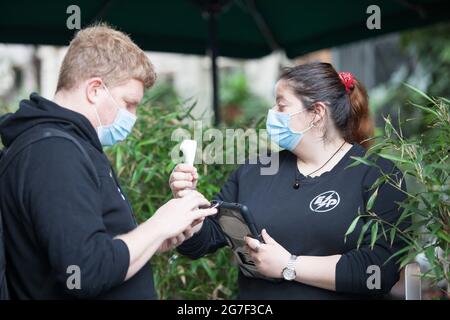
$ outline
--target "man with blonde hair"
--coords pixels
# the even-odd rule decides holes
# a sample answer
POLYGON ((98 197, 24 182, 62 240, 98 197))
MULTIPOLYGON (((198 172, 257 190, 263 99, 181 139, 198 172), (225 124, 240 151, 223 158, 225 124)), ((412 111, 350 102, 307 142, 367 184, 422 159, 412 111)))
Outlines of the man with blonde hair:
POLYGON ((3 218, 7 260, 6 273, 11 297, 22 299, 57 299, 80 298, 117 299, 156 299, 151 268, 149 260, 155 253, 171 249, 192 235, 192 225, 215 213, 217 209, 198 209, 209 206, 209 202, 200 194, 194 191, 184 198, 171 200, 156 211, 151 218, 138 226, 130 205, 102 148, 123 140, 129 135, 136 120, 136 111, 146 89, 154 84, 156 77, 153 67, 147 56, 127 35, 106 25, 96 25, 79 31, 71 42, 61 67, 56 93, 53 102, 33 93, 28 100, 21 100, 19 110, 1 118, 0 127, 2 141, 6 148, 0 164, 0 210, 3 218))

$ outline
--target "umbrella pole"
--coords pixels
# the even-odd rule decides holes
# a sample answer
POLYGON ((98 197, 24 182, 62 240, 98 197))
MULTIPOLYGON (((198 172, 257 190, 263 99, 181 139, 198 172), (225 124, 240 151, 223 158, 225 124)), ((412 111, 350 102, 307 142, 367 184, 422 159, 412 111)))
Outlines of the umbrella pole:
POLYGON ((216 126, 220 124, 221 120, 221 116, 219 108, 219 91, 218 87, 219 83, 218 72, 217 60, 218 56, 217 31, 217 20, 216 11, 212 8, 208 10, 208 28, 209 52, 211 60, 212 89, 212 103, 214 115, 214 125, 216 126))

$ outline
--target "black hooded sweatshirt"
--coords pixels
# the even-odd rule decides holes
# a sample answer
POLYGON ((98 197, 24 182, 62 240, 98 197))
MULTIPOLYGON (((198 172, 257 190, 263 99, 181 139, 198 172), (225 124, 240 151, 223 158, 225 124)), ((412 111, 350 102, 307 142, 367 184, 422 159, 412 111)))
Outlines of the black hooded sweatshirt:
POLYGON ((29 146, 16 157, 0 180, 0 208, 3 218, 7 261, 6 274, 12 298, 25 299, 60 299, 83 298, 108 299, 156 299, 150 262, 128 281, 124 281, 130 263, 129 250, 125 243, 115 237, 133 230, 137 225, 131 207, 120 186, 100 143, 95 129, 83 115, 62 107, 36 94, 31 94, 30 99, 21 101, 17 112, 3 116, 0 123, 0 134, 5 147, 9 147, 19 135, 29 130, 42 130, 46 128, 56 128, 69 134, 77 140, 86 151, 92 164, 71 140, 54 137, 42 140, 29 146), (80 271, 79 288, 75 287, 77 270, 80 271))

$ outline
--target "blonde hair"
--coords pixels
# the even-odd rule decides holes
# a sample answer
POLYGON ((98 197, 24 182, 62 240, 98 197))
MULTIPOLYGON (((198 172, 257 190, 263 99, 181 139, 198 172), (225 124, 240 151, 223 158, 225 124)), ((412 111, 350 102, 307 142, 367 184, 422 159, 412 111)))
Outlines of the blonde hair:
POLYGON ((62 63, 59 75, 57 87, 56 91, 63 89, 69 90, 75 87, 82 81, 94 77, 100 77, 104 81, 106 85, 113 86, 129 79, 136 79, 143 83, 145 88, 150 88, 156 80, 156 74, 152 64, 149 59, 141 49, 125 34, 103 23, 88 27, 79 31, 72 40, 62 63))

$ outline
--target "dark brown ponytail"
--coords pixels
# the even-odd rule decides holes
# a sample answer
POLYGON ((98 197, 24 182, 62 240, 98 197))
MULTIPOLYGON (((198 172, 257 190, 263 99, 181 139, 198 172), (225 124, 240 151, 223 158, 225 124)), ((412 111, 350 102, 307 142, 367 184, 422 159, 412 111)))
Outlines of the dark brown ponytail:
POLYGON ((360 144, 367 149, 371 142, 364 141, 373 135, 374 127, 369 112, 367 91, 359 81, 350 74, 351 80, 351 86, 346 85, 331 64, 327 63, 313 62, 284 69, 280 76, 279 80, 285 80, 303 103, 306 109, 313 110, 315 103, 321 102, 328 106, 333 121, 337 129, 341 132, 342 136, 347 142, 360 144))
POLYGON ((366 89, 356 78, 354 78, 353 89, 350 90, 349 95, 351 110, 350 120, 346 140, 359 143, 366 148, 370 147, 371 141, 364 141, 374 135, 374 125, 370 114, 368 101, 369 99, 366 89))

